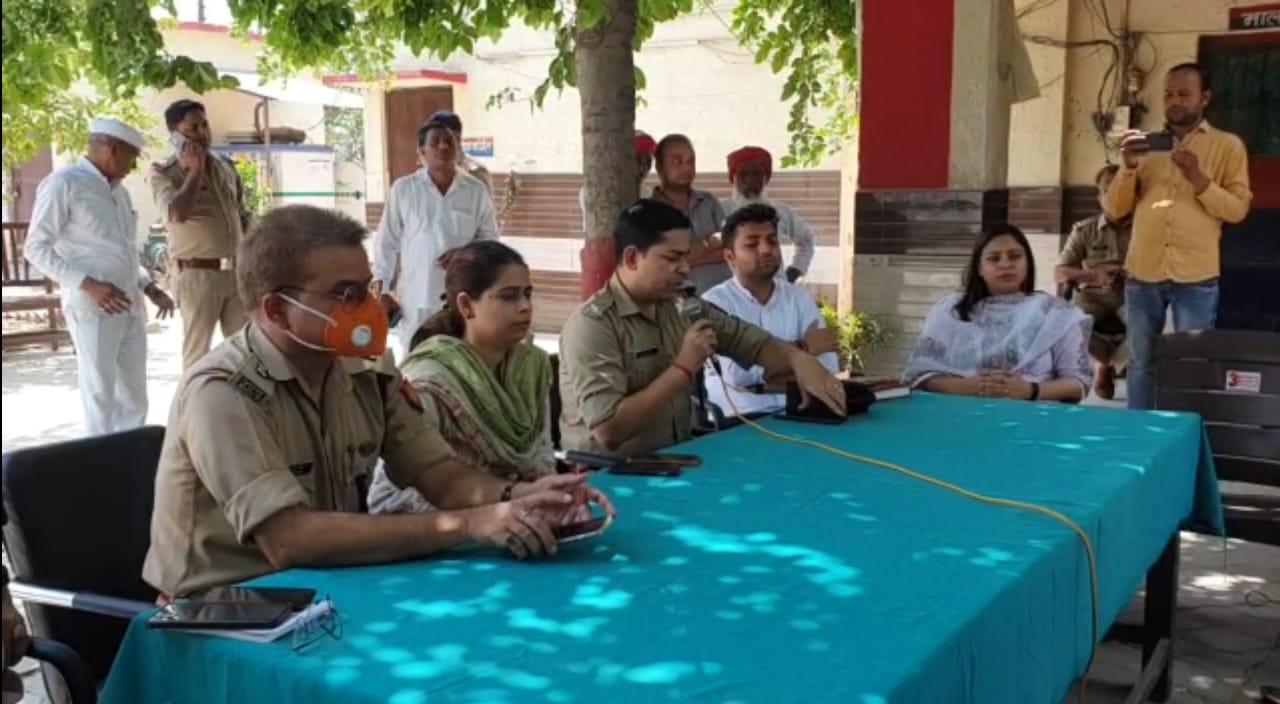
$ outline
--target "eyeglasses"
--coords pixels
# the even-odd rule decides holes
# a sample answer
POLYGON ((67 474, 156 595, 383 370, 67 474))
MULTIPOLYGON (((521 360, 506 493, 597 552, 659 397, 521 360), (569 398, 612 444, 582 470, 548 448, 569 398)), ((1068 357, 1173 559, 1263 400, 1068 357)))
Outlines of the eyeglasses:
POLYGON ((292 648, 293 652, 300 652, 329 637, 337 641, 342 639, 343 633, 341 617, 330 597, 326 596, 323 600, 309 607, 313 609, 319 607, 324 609, 320 615, 306 620, 294 630, 292 648))
POLYGON ((318 291, 295 286, 286 286, 280 287, 279 291, 293 291, 302 292, 337 300, 343 308, 354 309, 362 305, 371 294, 371 287, 367 285, 350 284, 339 288, 328 291, 318 291))

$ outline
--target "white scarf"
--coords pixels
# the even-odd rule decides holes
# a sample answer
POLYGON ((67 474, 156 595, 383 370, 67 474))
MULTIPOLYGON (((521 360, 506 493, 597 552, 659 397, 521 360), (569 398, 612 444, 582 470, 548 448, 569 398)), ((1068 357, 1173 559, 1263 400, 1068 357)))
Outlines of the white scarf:
POLYGON ((936 304, 927 315, 922 332, 906 364, 904 379, 913 383, 924 375, 941 374, 969 378, 987 371, 999 371, 1022 375, 1075 327, 1087 326, 1092 321, 1080 309, 1059 298, 1037 292, 1032 294, 1014 294, 988 297, 973 307, 970 322, 960 321, 954 309, 963 294, 951 293, 936 304))

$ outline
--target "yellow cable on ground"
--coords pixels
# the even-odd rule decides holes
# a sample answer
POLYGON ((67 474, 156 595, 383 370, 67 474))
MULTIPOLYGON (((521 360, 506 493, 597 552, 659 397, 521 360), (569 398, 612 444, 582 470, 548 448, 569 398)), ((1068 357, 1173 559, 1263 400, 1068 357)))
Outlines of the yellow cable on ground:
POLYGON ((718 375, 728 403, 735 416, 746 425, 767 437, 785 442, 814 448, 846 459, 899 473, 911 478, 952 492, 980 503, 1037 513, 1053 519, 1067 526, 1078 536, 1084 547, 1088 559, 1091 587, 1092 635, 1089 659, 1081 679, 1078 700, 1083 703, 1086 683, 1095 658, 1099 634, 1098 576, 1095 552, 1090 538, 1079 525, 1058 511, 1042 506, 1026 502, 984 495, 943 480, 935 478, 894 463, 853 453, 818 442, 773 431, 740 414, 734 403, 723 375, 718 375))

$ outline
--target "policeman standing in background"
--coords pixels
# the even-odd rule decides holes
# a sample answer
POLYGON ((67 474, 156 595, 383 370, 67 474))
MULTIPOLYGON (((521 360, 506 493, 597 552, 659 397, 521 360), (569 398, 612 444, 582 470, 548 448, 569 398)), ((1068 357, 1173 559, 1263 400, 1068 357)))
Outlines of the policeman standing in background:
POLYGON ((153 167, 151 183, 156 205, 165 215, 174 290, 184 323, 183 366, 187 370, 209 350, 214 329, 220 325, 223 339, 245 326, 247 318, 235 291, 234 253, 248 223, 248 214, 243 201, 243 189, 238 174, 230 160, 210 154, 211 133, 204 105, 191 100, 178 100, 166 110, 165 117, 174 153, 168 160, 153 167))

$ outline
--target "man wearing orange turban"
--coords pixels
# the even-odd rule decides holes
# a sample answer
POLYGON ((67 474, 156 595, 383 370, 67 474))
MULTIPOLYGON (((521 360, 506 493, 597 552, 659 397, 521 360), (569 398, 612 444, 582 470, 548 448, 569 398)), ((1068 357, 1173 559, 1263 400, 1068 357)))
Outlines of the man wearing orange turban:
POLYGON ((778 236, 781 241, 790 242, 794 247, 793 261, 784 268, 786 281, 794 282, 806 273, 813 258, 815 246, 815 236, 809 225, 786 204, 768 199, 764 194, 764 188, 771 179, 773 164, 771 154, 761 147, 745 146, 729 154, 727 159, 729 178, 734 185, 735 195, 723 201, 724 212, 729 215, 748 204, 760 203, 772 206, 778 213, 778 236))

